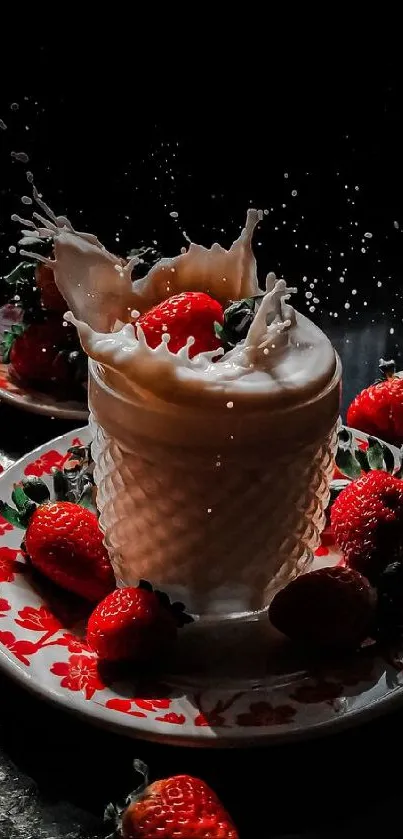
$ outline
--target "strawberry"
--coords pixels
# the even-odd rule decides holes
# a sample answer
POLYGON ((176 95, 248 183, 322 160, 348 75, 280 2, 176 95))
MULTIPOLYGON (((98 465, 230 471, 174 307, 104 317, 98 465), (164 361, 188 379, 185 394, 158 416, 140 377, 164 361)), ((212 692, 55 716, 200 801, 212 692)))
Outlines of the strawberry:
POLYGON ((120 811, 110 805, 107 809, 105 816, 117 822, 119 835, 125 839, 191 839, 239 839, 239 834, 231 819, 218 798, 206 782, 188 775, 178 775, 156 781, 149 785, 147 767, 138 759, 134 764, 136 771, 143 775, 143 782, 139 788, 129 796, 126 808, 120 811))
POLYGON ((272 623, 277 629, 293 640, 320 646, 335 647, 355 647, 367 637, 374 611, 376 596, 367 579, 353 569, 338 567, 320 569, 300 576, 291 582, 274 597, 269 609, 269 616, 272 623))
POLYGON ((191 358, 202 352, 212 351, 221 347, 221 343, 215 333, 215 324, 223 325, 223 306, 207 294, 200 292, 185 292, 171 297, 157 305, 139 317, 134 328, 140 326, 144 333, 147 344, 154 349, 162 342, 165 333, 171 337, 167 346, 172 353, 177 353, 186 343, 189 337, 194 337, 194 342, 188 351, 191 358))
POLYGON ((89 619, 87 631, 88 643, 101 659, 107 661, 148 660, 176 640, 177 624, 174 613, 169 607, 169 600, 158 596, 147 583, 138 586, 116 589, 97 605, 89 619))
POLYGON ((395 373, 395 363, 391 361, 381 361, 380 368, 386 378, 366 388, 357 395, 350 405, 347 412, 347 423, 350 427, 358 429, 366 433, 399 445, 403 444, 403 378, 395 373))
POLYGON ((25 547, 33 566, 56 584, 93 602, 99 601, 114 588, 114 577, 96 515, 89 510, 69 501, 56 501, 43 504, 35 509, 29 521, 25 537, 25 547))
POLYGON ((20 326, 14 327, 11 333, 5 335, 6 351, 3 357, 4 361, 9 361, 14 374, 23 381, 35 383, 63 383, 69 380, 71 376, 71 367, 68 360, 68 355, 65 351, 68 334, 61 321, 52 319, 40 323, 33 323, 25 327, 20 326))
POLYGON ((403 550, 403 481, 383 471, 373 470, 345 487, 334 502, 331 512, 331 526, 337 543, 343 551, 348 565, 364 573, 374 583, 386 565, 400 558, 403 550))
POLYGON ((38 263, 35 270, 35 282, 40 291, 41 300, 43 307, 47 310, 64 314, 67 308, 66 302, 59 291, 56 285, 52 268, 42 263, 38 263))

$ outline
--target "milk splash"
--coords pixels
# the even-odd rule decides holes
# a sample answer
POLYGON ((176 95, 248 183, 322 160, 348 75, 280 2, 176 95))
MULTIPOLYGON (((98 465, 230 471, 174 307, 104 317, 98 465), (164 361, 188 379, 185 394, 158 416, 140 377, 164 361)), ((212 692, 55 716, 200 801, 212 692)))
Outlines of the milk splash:
POLYGON ((286 301, 294 290, 270 273, 267 278, 265 294, 245 340, 223 356, 223 350, 199 354, 190 360, 189 353, 193 338, 175 355, 168 350, 169 334, 165 334, 160 345, 155 350, 148 346, 141 328, 132 324, 133 310, 140 314, 170 296, 188 290, 207 292, 224 303, 259 294, 252 240, 254 230, 263 215, 260 211, 248 209, 246 224, 240 235, 228 251, 215 242, 210 249, 191 243, 187 251, 173 258, 159 260, 144 278, 132 281, 130 276, 139 258, 125 260, 110 253, 94 235, 76 231, 65 216, 56 216, 41 198, 34 186, 33 197, 43 214, 33 211, 33 221, 12 216, 25 227, 20 245, 32 245, 43 239, 53 239, 55 260, 22 248, 21 254, 44 262, 54 270, 56 283, 71 309, 65 317, 76 325, 82 345, 87 354, 102 366, 107 381, 124 383, 124 389, 142 398, 195 403, 207 398, 226 406, 229 397, 236 395, 238 402, 272 392, 303 383, 301 351, 316 348, 306 371, 309 376, 325 350, 319 345, 328 340, 310 321, 295 312, 286 301))

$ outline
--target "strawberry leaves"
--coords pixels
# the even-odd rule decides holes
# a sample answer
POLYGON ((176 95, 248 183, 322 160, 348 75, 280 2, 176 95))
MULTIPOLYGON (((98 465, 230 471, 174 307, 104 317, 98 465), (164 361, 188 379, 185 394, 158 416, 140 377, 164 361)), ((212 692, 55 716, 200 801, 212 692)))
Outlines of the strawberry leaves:
POLYGON ((22 323, 12 325, 10 330, 5 331, 3 337, 1 344, 2 358, 3 363, 9 363, 11 351, 16 338, 20 336, 24 331, 26 327, 22 323))
POLYGON ((164 592, 154 589, 152 585, 149 581, 143 579, 139 579, 138 587, 154 593, 163 607, 172 613, 178 627, 181 628, 185 625, 194 622, 194 620, 190 615, 185 612, 185 605, 181 602, 178 601, 171 603, 169 596, 164 592))
POLYGON ((375 437, 369 436, 367 448, 359 448, 354 441, 352 432, 347 427, 342 427, 338 433, 338 446, 335 458, 336 465, 339 471, 345 476, 350 479, 355 480, 364 472, 368 472, 372 470, 382 470, 400 477, 400 472, 398 469, 392 449, 385 443, 383 443, 375 437))

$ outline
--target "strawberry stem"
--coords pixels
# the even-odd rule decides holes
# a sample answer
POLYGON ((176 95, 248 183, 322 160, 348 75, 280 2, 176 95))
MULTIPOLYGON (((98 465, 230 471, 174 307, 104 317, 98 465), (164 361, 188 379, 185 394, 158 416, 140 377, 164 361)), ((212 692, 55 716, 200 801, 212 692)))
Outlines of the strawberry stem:
POLYGON ((379 368, 381 372, 385 379, 391 379, 395 377, 396 373, 396 366, 395 361, 391 359, 389 360, 380 359, 379 368))

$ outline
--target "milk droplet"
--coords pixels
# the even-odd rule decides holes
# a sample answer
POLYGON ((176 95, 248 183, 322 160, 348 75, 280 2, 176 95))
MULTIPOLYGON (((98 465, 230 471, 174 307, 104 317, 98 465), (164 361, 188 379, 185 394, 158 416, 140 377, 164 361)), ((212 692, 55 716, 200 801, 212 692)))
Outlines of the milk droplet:
POLYGON ((22 203, 26 205, 31 205, 33 202, 31 197, 24 195, 21 198, 22 203))
POLYGON ((315 311, 315 306, 313 305, 312 304, 309 308, 309 312, 312 313, 315 311))
POLYGON ((389 331, 392 336, 394 333, 394 329, 392 326, 389 331))
POLYGON ((29 162, 29 158, 27 154, 24 152, 19 152, 11 151, 11 157, 20 162, 27 163, 29 162))
POLYGON ((352 295, 356 295, 357 293, 357 289, 352 289, 352 295))
POLYGON ((177 219, 179 214, 175 211, 171 211, 169 214, 171 218, 177 219))
POLYGON ((13 102, 10 106, 11 110, 15 111, 19 109, 19 104, 15 102, 13 102))
POLYGON ((226 406, 227 408, 232 409, 234 405, 233 401, 229 401, 226 406))
POLYGON ((12 245, 8 247, 8 249, 11 254, 15 254, 16 252, 16 247, 12 245))
POLYGON ((288 179, 289 175, 288 172, 285 172, 284 174, 284 178, 287 179, 288 179))
POLYGON ((293 189, 291 193, 292 197, 296 197, 298 194, 297 190, 293 189))
POLYGON ((365 238, 370 239, 374 236, 373 235, 371 232, 365 232, 364 235, 365 238))
POLYGON ((350 309, 350 303, 348 302, 347 301, 344 305, 344 307, 346 310, 350 309))
POLYGON ((26 174, 27 181, 32 184, 33 182, 33 173, 29 171, 27 171, 26 174))

